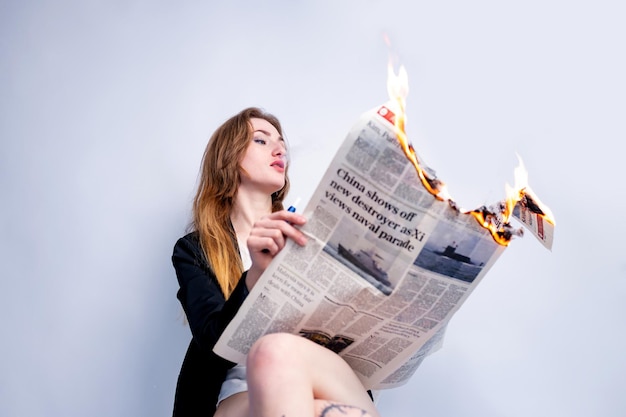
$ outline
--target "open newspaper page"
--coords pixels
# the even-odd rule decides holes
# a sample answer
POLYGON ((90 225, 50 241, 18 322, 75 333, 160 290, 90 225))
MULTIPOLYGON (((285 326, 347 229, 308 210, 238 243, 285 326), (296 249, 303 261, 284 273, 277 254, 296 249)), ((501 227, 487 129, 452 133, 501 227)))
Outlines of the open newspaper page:
POLYGON ((386 106, 380 106, 364 114, 348 134, 304 211, 309 222, 301 229, 310 237, 307 245, 302 248, 290 241, 269 266, 223 334, 214 350, 218 354, 234 362, 243 362, 252 344, 265 333, 288 332, 308 338, 336 352, 351 366, 367 389, 384 389, 404 384, 413 374, 425 356, 440 346, 446 324, 505 249, 471 216, 461 213, 446 202, 438 200, 423 187, 414 167, 400 147, 386 106))

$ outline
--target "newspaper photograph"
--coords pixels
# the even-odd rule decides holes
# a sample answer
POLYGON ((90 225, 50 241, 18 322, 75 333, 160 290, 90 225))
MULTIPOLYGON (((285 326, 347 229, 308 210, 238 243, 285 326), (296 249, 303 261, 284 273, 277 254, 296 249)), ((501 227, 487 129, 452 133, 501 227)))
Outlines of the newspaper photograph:
MULTIPOLYGON (((233 362, 243 362, 252 344, 265 333, 286 332, 301 335, 339 354, 353 369, 367 389, 383 389, 403 385, 412 376, 425 357, 441 346, 447 323, 506 248, 512 236, 521 234, 521 229, 513 229, 500 213, 507 210, 507 201, 467 213, 461 212, 451 200, 439 198, 425 186, 437 183, 434 172, 422 165, 423 173, 416 166, 417 156, 409 157, 398 138, 391 102, 365 113, 351 129, 302 213, 309 220, 301 229, 310 239, 303 248, 290 241, 265 271, 216 345, 214 352, 233 362)), ((546 209, 533 194, 521 191, 510 212, 549 249, 552 242, 553 224, 546 220, 546 209)))

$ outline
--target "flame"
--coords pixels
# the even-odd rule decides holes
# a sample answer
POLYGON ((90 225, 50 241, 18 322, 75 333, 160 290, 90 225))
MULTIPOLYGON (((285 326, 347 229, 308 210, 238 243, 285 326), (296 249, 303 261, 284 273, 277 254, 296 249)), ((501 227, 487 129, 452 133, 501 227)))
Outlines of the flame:
MULTIPOLYGON (((405 118, 405 112, 406 98, 408 95, 409 89, 407 72, 404 66, 400 66, 397 76, 394 71, 391 61, 388 64, 388 75, 387 88, 389 97, 397 103, 400 111, 396 113, 398 120, 405 118)), ((402 130, 404 133, 404 126, 402 126, 402 130)))
POLYGON ((515 207, 524 195, 524 190, 528 185, 528 175, 522 160, 518 155, 519 165, 515 168, 514 173, 515 184, 512 188, 507 182, 505 185, 505 200, 494 210, 490 210, 484 207, 469 212, 483 227, 490 231, 495 241, 501 245, 508 246, 513 235, 521 235, 522 231, 513 229, 510 225, 510 220, 515 207))
POLYGON ((403 65, 399 69, 399 73, 395 74, 390 60, 388 66, 387 90, 390 98, 389 109, 382 105, 378 113, 394 125, 398 142, 405 155, 413 165, 421 182, 428 192, 440 201, 448 202, 451 208, 464 214, 468 214, 474 217, 482 227, 489 231, 495 241, 500 245, 508 246, 513 236, 520 236, 524 233, 521 228, 517 229, 510 225, 510 220, 516 205, 521 201, 538 215, 554 225, 554 218, 548 208, 540 202, 530 189, 528 185, 528 174, 520 157, 518 155, 519 165, 514 171, 515 183, 514 188, 506 184, 506 199, 492 207, 483 206, 471 211, 461 211, 450 195, 444 182, 429 175, 420 163, 414 148, 408 139, 405 128, 406 122, 406 99, 409 90, 408 83, 408 75, 403 65))
POLYGON ((555 224, 555 219, 549 207, 542 203, 529 186, 528 181, 528 174, 524 166, 522 159, 518 156, 519 165, 514 172, 515 185, 512 189, 507 183, 507 189, 510 190, 510 194, 507 194, 507 199, 515 200, 515 202, 510 202, 512 212, 515 205, 520 202, 527 208, 554 226, 555 224))
POLYGON ((532 191, 528 182, 528 173, 520 156, 518 154, 518 165, 514 171, 514 177, 515 183, 513 187, 506 183, 506 216, 512 215, 513 210, 516 205, 521 202, 526 207, 545 220, 555 226, 554 217, 550 209, 540 201, 536 195, 532 191))
POLYGON ((406 99, 409 90, 408 81, 408 75, 404 66, 400 66, 398 74, 396 76, 390 59, 388 66, 388 73, 387 88, 389 96, 391 100, 390 104, 393 115, 388 120, 394 124, 397 137, 400 145, 406 156, 414 166, 421 182, 428 191, 439 200, 444 201, 450 200, 446 185, 442 181, 432 177, 427 174, 420 164, 418 157, 412 145, 409 141, 405 131, 406 119, 406 99))
POLYGON ((523 197, 524 191, 528 186, 528 173, 520 156, 518 154, 518 166, 514 170, 514 186, 512 187, 507 183, 505 184, 506 200, 506 210, 505 212, 508 219, 512 213, 515 206, 523 197))

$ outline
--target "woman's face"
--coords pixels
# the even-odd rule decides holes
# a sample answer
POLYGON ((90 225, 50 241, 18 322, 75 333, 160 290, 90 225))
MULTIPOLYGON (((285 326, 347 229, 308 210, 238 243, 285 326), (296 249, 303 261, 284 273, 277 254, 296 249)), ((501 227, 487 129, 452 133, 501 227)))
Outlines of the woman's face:
POLYGON ((284 140, 273 125, 264 119, 252 118, 250 120, 253 132, 253 136, 243 157, 240 164, 242 171, 240 187, 245 187, 256 188, 260 190, 265 190, 269 195, 281 189, 285 183, 285 171, 287 167, 286 149, 284 140))

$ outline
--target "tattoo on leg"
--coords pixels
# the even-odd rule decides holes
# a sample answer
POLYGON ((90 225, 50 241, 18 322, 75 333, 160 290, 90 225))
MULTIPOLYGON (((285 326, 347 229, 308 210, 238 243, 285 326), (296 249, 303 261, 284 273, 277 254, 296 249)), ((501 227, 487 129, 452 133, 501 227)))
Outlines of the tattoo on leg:
POLYGON ((355 417, 359 416, 364 417, 369 416, 367 411, 358 407, 348 405, 334 404, 329 404, 320 413, 319 417, 329 417, 344 416, 355 417))

